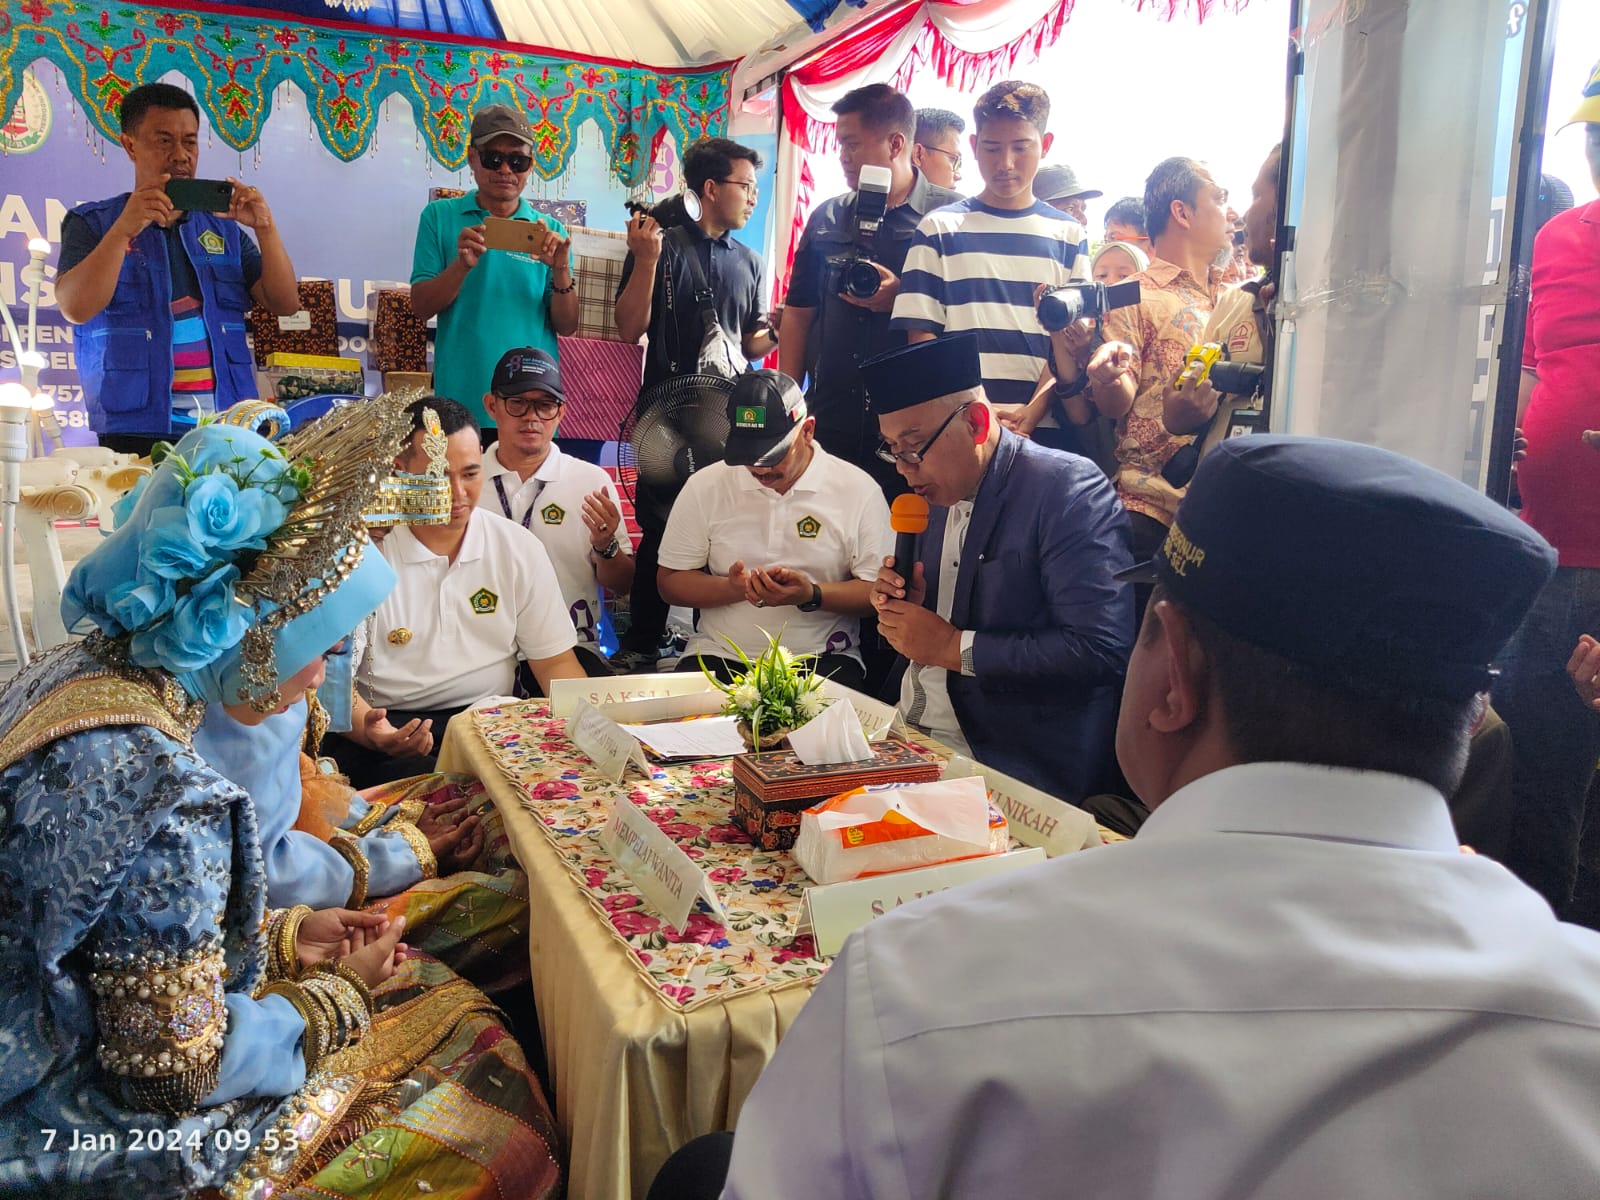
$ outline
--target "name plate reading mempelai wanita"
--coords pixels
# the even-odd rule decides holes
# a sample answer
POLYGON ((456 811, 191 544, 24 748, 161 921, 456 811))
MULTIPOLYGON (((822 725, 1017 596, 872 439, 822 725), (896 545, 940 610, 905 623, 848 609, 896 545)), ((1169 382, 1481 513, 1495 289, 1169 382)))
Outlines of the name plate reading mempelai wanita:
POLYGON ((942 777, 946 779, 981 776, 988 787, 992 803, 1006 815, 1009 834, 1024 845, 1042 847, 1050 858, 1100 845, 1101 841, 1093 815, 981 763, 956 754, 948 763, 942 777))
POLYGON ((611 816, 601 835, 601 843, 650 906, 660 913, 673 929, 681 931, 697 900, 703 898, 717 919, 726 924, 728 917, 708 877, 681 848, 648 817, 647 813, 624 796, 613 801, 611 816))
POLYGON ((577 748, 593 760, 598 773, 614 782, 621 781, 630 763, 636 766, 646 778, 651 778, 648 763, 638 740, 586 701, 580 701, 571 717, 567 719, 566 735, 577 748))
POLYGON ((837 954, 849 932, 910 902, 968 882, 1047 860, 1043 849, 1032 847, 1001 855, 991 855, 809 888, 805 893, 806 916, 819 954, 828 957, 837 954))

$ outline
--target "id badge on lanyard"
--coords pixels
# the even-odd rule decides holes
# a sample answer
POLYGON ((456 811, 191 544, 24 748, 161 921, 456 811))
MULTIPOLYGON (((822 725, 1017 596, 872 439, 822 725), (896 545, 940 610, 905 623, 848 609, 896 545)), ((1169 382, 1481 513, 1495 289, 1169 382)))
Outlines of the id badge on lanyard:
MULTIPOLYGON (((498 474, 492 478, 503 514, 508 519, 515 519, 512 515, 512 507, 503 483, 504 476, 498 474)), ((528 507, 520 521, 523 528, 531 530, 531 521, 538 498, 544 487, 542 480, 529 503, 528 507)))

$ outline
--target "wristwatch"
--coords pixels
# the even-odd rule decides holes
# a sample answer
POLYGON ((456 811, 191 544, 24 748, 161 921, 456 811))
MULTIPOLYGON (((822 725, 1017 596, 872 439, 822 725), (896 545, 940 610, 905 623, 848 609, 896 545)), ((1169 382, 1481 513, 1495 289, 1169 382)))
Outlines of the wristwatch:
POLYGON ((808 613, 817 611, 822 607, 823 597, 821 586, 813 582, 812 594, 810 600, 797 605, 799 611, 808 613))
POLYGON ((596 549, 591 546, 592 552, 601 559, 606 560, 612 560, 620 551, 620 543, 614 534, 609 544, 604 549, 596 549))

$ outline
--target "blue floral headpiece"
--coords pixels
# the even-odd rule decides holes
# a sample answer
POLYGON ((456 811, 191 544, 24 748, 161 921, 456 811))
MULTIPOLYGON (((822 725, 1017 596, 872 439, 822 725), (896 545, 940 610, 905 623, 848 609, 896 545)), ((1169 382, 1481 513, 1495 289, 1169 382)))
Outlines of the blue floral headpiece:
MULTIPOLYGON (((361 569, 369 539, 363 517, 411 430, 404 397, 386 396, 334 411, 276 445, 249 429, 218 423, 201 425, 159 458, 127 520, 73 570, 61 607, 69 629, 88 618, 107 636, 125 641, 128 659, 138 666, 168 670, 205 698, 246 701, 264 712, 279 706, 278 648, 287 628, 297 622, 313 638, 328 635, 310 615, 355 574, 369 575, 361 594, 392 585, 392 574, 361 569)), ((303 647, 293 646, 289 675, 305 664, 303 647)))

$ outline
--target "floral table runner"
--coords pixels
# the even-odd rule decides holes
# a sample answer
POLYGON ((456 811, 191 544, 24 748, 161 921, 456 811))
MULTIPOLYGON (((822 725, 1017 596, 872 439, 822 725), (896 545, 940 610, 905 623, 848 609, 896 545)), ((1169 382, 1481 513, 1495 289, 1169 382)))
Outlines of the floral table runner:
POLYGON ((550 717, 547 701, 531 701, 511 707, 481 709, 472 716, 499 767, 518 789, 523 804, 562 859, 570 875, 664 1001, 685 1011, 744 992, 806 983, 820 977, 828 963, 816 955, 810 935, 798 936, 803 893, 811 881, 787 851, 760 851, 731 820, 733 789, 727 760, 653 766, 650 782, 634 777, 615 784, 593 772, 593 763, 566 738, 566 720, 550 717), (636 804, 709 875, 729 917, 727 926, 701 910, 690 915, 683 930, 674 929, 650 909, 599 842, 613 801, 636 804))

